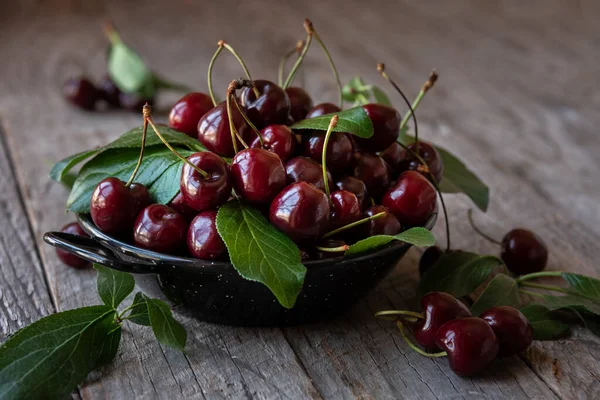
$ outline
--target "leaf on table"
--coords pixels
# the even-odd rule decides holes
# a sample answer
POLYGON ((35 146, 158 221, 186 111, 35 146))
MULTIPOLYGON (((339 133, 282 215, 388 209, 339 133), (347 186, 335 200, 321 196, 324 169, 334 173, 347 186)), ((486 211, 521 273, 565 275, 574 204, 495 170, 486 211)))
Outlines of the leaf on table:
POLYGON ((358 106, 350 109, 313 118, 302 120, 289 127, 292 129, 306 129, 327 130, 330 122, 333 115, 338 115, 338 122, 333 131, 340 132, 348 132, 362 138, 370 138, 373 134, 373 126, 370 119, 362 107, 358 106))
POLYGON ((108 305, 81 308, 50 315, 20 330, 6 341, 0 348, 0 399, 43 398, 65 398, 94 369, 112 361, 117 351, 121 333, 120 325, 115 322, 115 311, 108 305))
POLYGON ((135 296, 133 301, 131 310, 127 316, 128 320, 136 324, 145 326, 149 326, 151 325, 149 316, 148 307, 145 296, 139 291, 135 296))
POLYGON ((532 304, 519 309, 527 317, 533 328, 534 340, 552 340, 562 336, 569 330, 569 325, 561 320, 561 316, 557 313, 552 311, 546 306, 538 304, 532 304))
POLYGON ((519 309, 521 306, 521 301, 516 280, 504 274, 498 274, 489 282, 487 286, 472 306, 471 311, 474 316, 478 316, 485 311, 493 307, 500 306, 509 306, 519 309))
POLYGON ((552 310, 565 309, 571 308, 576 310, 579 312, 595 314, 595 315, 600 316, 600 302, 577 295, 566 295, 560 296, 544 295, 545 304, 552 310))
POLYGON ((222 206, 218 211, 216 222, 217 229, 224 241, 229 253, 232 263, 241 276, 248 280, 260 282, 268 287, 283 307, 292 308, 303 285, 306 269, 301 262, 299 249, 293 241, 270 224, 260 212, 238 201, 231 201, 222 206))
POLYGON ((568 273, 566 272, 561 275, 567 282, 569 285, 571 290, 575 293, 586 298, 600 302, 600 280, 591 277, 573 273, 568 273))
POLYGON ((394 240, 397 240, 417 246, 425 247, 435 244, 435 239, 430 231, 421 227, 414 227, 395 235, 377 235, 361 240, 350 246, 350 247, 345 253, 345 255, 351 255, 371 251, 380 247, 394 240))
POLYGON ((187 338, 187 333, 185 329, 178 321, 173 318, 171 309, 165 302, 142 295, 145 299, 148 311, 149 322, 155 336, 159 342, 178 350, 183 351, 187 338))
POLYGON ((96 269, 98 273, 97 278, 97 287, 98 293, 104 304, 113 308, 116 309, 127 296, 133 291, 135 284, 135 278, 129 273, 123 272, 97 264, 94 264, 94 269, 96 269))
POLYGON ((139 93, 146 97, 153 97, 155 91, 153 81, 153 76, 151 71, 146 65, 138 54, 118 39, 113 41, 108 51, 107 70, 110 77, 117 87, 122 91, 128 93, 139 93))

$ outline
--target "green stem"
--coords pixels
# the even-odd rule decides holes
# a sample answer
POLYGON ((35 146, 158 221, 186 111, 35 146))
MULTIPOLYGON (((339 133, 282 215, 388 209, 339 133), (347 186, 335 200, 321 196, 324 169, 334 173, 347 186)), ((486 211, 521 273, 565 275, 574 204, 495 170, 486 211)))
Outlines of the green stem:
POLYGON ((516 279, 520 283, 527 280, 538 278, 541 277, 561 277, 564 272, 560 271, 541 271, 543 272, 538 272, 524 275, 516 279))
MULTIPOLYGON (((142 136, 141 147, 139 157, 135 168, 125 186, 129 187, 133 182, 137 174, 142 163, 143 158, 144 154, 146 140, 148 121, 144 116, 143 127, 143 131, 142 136)), ((144 110, 149 106, 147 102, 144 106, 144 110)), ((144 113, 145 116, 145 110, 144 113)))
POLYGON ((216 51, 210 61, 208 69, 208 75, 207 77, 209 94, 213 103, 214 106, 217 106, 218 103, 214 94, 212 82, 212 72, 214 64, 217 58, 223 49, 223 41, 219 41, 217 50, 216 51))
POLYGON ((281 86, 283 85, 283 77, 285 66, 289 58, 295 54, 299 54, 304 46, 304 41, 302 40, 297 43, 297 44, 295 48, 291 51, 285 54, 284 55, 281 60, 279 65, 278 72, 278 85, 281 86))
MULTIPOLYGON (((380 311, 374 314, 374 316, 378 318, 381 317, 397 315, 404 316, 414 317, 418 319, 424 319, 424 318, 423 314, 415 312, 404 310, 383 310, 385 311, 380 311)), ((398 318, 394 318, 395 321, 398 318)))
POLYGON ((335 78, 338 89, 339 95, 339 104, 340 109, 343 109, 343 98, 342 87, 340 79, 339 74, 336 68, 333 60, 326 46, 312 26, 312 22, 311 24, 312 34, 320 45, 323 50, 330 65, 335 78))
POLYGON ((350 246, 346 245, 342 245, 342 246, 330 248, 327 247, 315 246, 316 249, 321 251, 328 252, 344 252, 348 250, 350 246))
POLYGON ((329 185, 327 174, 326 163, 326 159, 327 149, 330 137, 333 130, 336 126, 338 122, 338 115, 333 115, 330 121, 324 140, 322 155, 322 170, 324 182, 325 190, 330 206, 332 205, 331 201, 329 185))
MULTIPOLYGON (((249 71, 246 65, 242 59, 237 53, 228 43, 224 42, 223 43, 223 47, 224 47, 237 59, 245 73, 248 79, 248 80, 252 81, 252 79, 249 71)), ((260 93, 256 87, 257 86, 253 86, 252 88, 257 99, 260 95, 260 93)))
POLYGON ((419 354, 427 357, 434 358, 444 357, 447 356, 447 352, 429 353, 425 352, 417 346, 410 340, 405 331, 403 323, 399 319, 396 323, 399 330, 403 338, 407 345, 419 354))
POLYGON ((370 221, 381 217, 385 215, 387 213, 384 211, 374 215, 351 223, 331 231, 322 236, 323 239, 330 237, 338 233, 343 231, 365 223, 370 221))
POLYGON ((282 87, 283 89, 287 89, 290 86, 294 79, 298 69, 302 63, 310 46, 312 42, 312 33, 309 33, 305 42, 304 48, 297 59, 288 75, 282 87))
POLYGON ((122 310, 120 314, 116 317, 122 320, 126 319, 128 319, 124 317, 124 314, 128 311, 132 310, 136 305, 132 303, 128 307, 123 310, 122 310))
POLYGON ((533 292, 522 289, 519 289, 519 293, 520 292, 527 295, 540 298, 545 300, 544 296, 538 293, 533 292))
POLYGON ((538 284, 524 281, 523 282, 519 282, 520 285, 533 288, 543 289, 567 294, 572 294, 568 290, 557 286, 549 285, 538 284))
POLYGON ((114 26, 111 21, 107 21, 104 26, 104 31, 105 35, 112 45, 121 44, 122 42, 118 33, 114 27, 114 26))
POLYGON ((234 150, 234 154, 238 154, 238 149, 237 144, 236 137, 240 137, 235 126, 233 122, 231 105, 230 98, 236 94, 230 93, 228 93, 226 97, 226 104, 229 124, 231 137, 232 137, 232 141, 234 150))

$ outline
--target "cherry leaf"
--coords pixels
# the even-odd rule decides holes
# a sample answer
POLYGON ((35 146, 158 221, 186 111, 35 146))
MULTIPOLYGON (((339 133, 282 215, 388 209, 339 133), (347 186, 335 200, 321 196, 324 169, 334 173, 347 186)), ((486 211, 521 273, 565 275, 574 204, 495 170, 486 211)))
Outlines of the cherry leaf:
POLYGON ((521 312, 527 317, 533 328, 534 340, 552 340, 562 336, 562 335, 569 330, 569 325, 563 321, 558 313, 552 311, 546 306, 538 304, 532 304, 520 309, 521 312))
POLYGON ((392 241, 397 240, 417 246, 425 247, 426 246, 431 246, 435 244, 435 239, 430 231, 421 227, 415 227, 407 230, 396 235, 376 235, 359 241, 351 246, 345 253, 345 255, 353 255, 374 250, 392 241))
POLYGON ((472 306, 471 311, 474 316, 478 316, 485 311, 493 307, 500 306, 510 306, 518 309, 521 305, 521 301, 516 280, 504 274, 498 274, 489 282, 487 286, 472 306))
POLYGON ((166 303, 158 299, 150 298, 142 294, 142 298, 145 300, 148 312, 148 318, 154 334, 158 341, 163 344, 178 350, 183 351, 187 340, 187 333, 184 327, 178 321, 173 318, 171 309, 166 303))
POLYGON ((313 118, 302 120, 289 127, 292 129, 302 129, 327 130, 333 115, 338 115, 338 121, 337 126, 332 130, 338 132, 348 132, 362 138, 370 138, 373 134, 373 125, 370 119, 362 107, 358 106, 350 109, 313 118))
POLYGON ((97 287, 98 293, 104 304, 116 309, 121 303, 133 290, 135 285, 134 276, 128 273, 115 270, 98 264, 94 264, 94 269, 98 270, 97 283, 97 287))

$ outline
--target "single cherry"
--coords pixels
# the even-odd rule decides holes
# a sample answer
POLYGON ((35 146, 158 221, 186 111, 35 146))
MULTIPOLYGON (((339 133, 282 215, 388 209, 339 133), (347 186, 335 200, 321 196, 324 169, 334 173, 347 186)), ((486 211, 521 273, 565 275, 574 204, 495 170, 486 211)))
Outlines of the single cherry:
POLYGON ((137 215, 146 204, 150 196, 146 197, 147 191, 141 184, 133 184, 127 187, 124 182, 117 178, 113 177, 109 177, 98 183, 92 194, 90 204, 90 214, 95 224, 102 232, 113 235, 122 235, 129 233, 137 215))
MULTIPOLYGON (((75 268, 84 268, 90 266, 90 262, 77 256, 74 254, 58 248, 56 248, 56 253, 59 258, 62 262, 68 266, 75 268)), ((89 236, 81 227, 77 222, 73 222, 64 226, 61 230, 62 232, 75 235, 88 237, 89 236)))
MULTIPOLYGON (((287 183, 290 184, 296 182, 303 181, 311 183, 319 189, 324 191, 325 189, 323 173, 321 164, 309 158, 303 157, 296 157, 289 160, 286 164, 287 183)), ((328 171, 327 174, 330 187, 332 180, 330 173, 328 171)))
POLYGON ((100 98, 106 102, 110 106, 114 108, 119 108, 121 105, 119 100, 119 96, 121 91, 107 73, 102 79, 99 86, 100 98))
POLYGON ((144 105, 147 103, 151 106, 154 104, 154 97, 147 98, 137 93, 131 93, 119 92, 119 103, 122 108, 126 110, 138 113, 142 110, 144 105))
POLYGON ((261 95, 257 98, 255 95, 253 88, 245 87, 241 90, 240 97, 241 103, 246 109, 246 113, 249 118, 259 129, 272 124, 285 124, 288 120, 290 113, 290 100, 285 90, 274 83, 266 80, 257 80, 253 82, 261 95))
POLYGON ((474 317, 468 317, 466 318, 454 319, 442 325, 437 332, 436 337, 436 342, 437 346, 447 352, 450 366, 455 373, 461 376, 470 376, 479 372, 497 357, 499 349, 498 341, 492 329, 483 319, 474 317))
POLYGON ((63 86, 63 94, 68 101, 79 108, 86 110, 93 110, 99 97, 99 92, 95 85, 91 81, 84 77, 74 78, 67 80, 63 86))
POLYGON ((169 127, 180 132, 182 132, 192 137, 196 137, 197 133, 198 123, 202 117, 214 107, 211 98, 206 94, 197 92, 193 92, 187 94, 177 101, 171 110, 169 116, 169 127))
POLYGON ((380 154, 383 159, 387 162, 390 167, 391 175, 392 179, 396 179, 403 170, 400 170, 400 165, 403 160, 403 152, 404 150, 399 143, 395 141, 389 146, 380 154))
MULTIPOLYGON (((202 116, 197 126, 197 137, 207 148, 207 149, 225 157, 231 157, 235 155, 228 116, 227 107, 226 102, 222 102, 202 116)), ((252 131, 240 113, 235 105, 231 107, 233 123, 240 135, 244 140, 248 140, 252 131)), ((238 139, 237 143, 238 149, 242 146, 238 139)))
POLYGON ((373 135, 369 138, 355 138, 358 145, 362 149, 366 151, 376 152, 385 150, 389 146, 397 139, 399 132, 399 125, 401 121, 400 114, 393 108, 380 104, 368 104, 361 106, 371 120, 373 127, 373 135))
POLYGON ((370 217, 382 213, 386 213, 382 216, 371 220, 364 224, 365 237, 368 237, 378 235, 394 235, 399 234, 402 228, 396 217, 385 207, 380 205, 376 205, 369 208, 364 212, 363 217, 370 217))
POLYGON ((505 357, 517 354, 527 349, 533 340, 533 329, 528 319, 518 310, 512 307, 506 306, 498 306, 490 309, 481 314, 480 317, 487 322, 494 332, 499 342, 499 355, 505 357))
POLYGON ((137 218, 134 225, 134 242, 136 246, 161 253, 172 254, 180 254, 184 248, 188 226, 188 222, 184 216, 168 206, 159 204, 153 204, 143 209, 137 218))
POLYGON ((261 130, 261 134, 263 141, 262 145, 258 135, 249 146, 253 148, 262 148, 278 155, 282 161, 286 161, 292 157, 295 151, 297 144, 296 138, 290 128, 285 125, 277 124, 279 125, 269 125, 261 130))
POLYGON ((285 89, 290 101, 290 115, 292 119, 292 122, 297 122, 306 118, 306 117, 309 112, 313 107, 313 103, 312 99, 308 93, 303 89, 299 87, 290 87, 285 89))
POLYGON ((190 222, 199 212, 193 209, 185 203, 184 196, 179 192, 168 205, 170 207, 177 211, 186 217, 190 222))
POLYGON ((361 208, 358 199, 354 193, 344 190, 339 190, 331 193, 330 218, 330 230, 336 229, 356 221, 361 218, 361 208))
MULTIPOLYGON (((350 134, 339 132, 332 132, 329 139, 326 157, 326 164, 329 170, 334 174, 340 173, 348 169, 352 160, 353 152, 353 143, 350 138, 350 134)), ((325 131, 314 131, 303 137, 304 151, 304 156, 311 158, 318 162, 322 162, 322 157, 323 149, 326 133, 325 131)))
POLYGON ((333 113, 341 111, 341 110, 337 105, 330 103, 322 103, 317 105, 309 111, 305 118, 307 119, 321 116, 327 114, 333 113))
POLYGON ((400 175, 395 185, 388 190, 383 197, 382 204, 388 208, 398 219, 403 226, 422 226, 427 222, 433 213, 436 207, 436 191, 432 184, 422 175, 415 171, 406 171, 400 175))
POLYGON ((197 215, 190 224, 187 235, 187 246, 192 256, 201 259, 215 260, 220 258, 226 253, 226 248, 224 243, 216 228, 216 221, 217 211, 212 210, 202 212, 197 215))
POLYGON ((354 168, 354 177, 364 182, 370 195, 375 198, 379 198, 386 190, 390 183, 390 174, 389 167, 385 161, 378 155, 371 153, 362 153, 359 157, 354 168))
POLYGON ((447 322, 459 318, 470 317, 471 313, 467 307, 461 302, 450 294, 442 292, 431 292, 422 297, 420 304, 422 312, 425 318, 421 320, 414 326, 413 333, 416 341, 422 346, 430 350, 437 350, 436 341, 436 334, 439 328, 447 322))
POLYGON ((525 229, 516 228, 506 234, 502 240, 501 247, 501 257, 509 270, 518 275, 532 273, 541 271, 546 267, 548 256, 548 251, 547 247, 541 238, 533 232, 525 229))
POLYGON ((330 211, 329 202, 324 192, 308 182, 297 182, 288 186, 284 189, 275 197, 270 206, 269 215, 270 222, 277 228, 286 234, 293 240, 299 242, 313 240, 325 232, 329 225, 330 211))
POLYGON ((241 151, 233 158, 231 166, 231 173, 233 180, 233 185, 237 194, 249 202, 256 205, 265 204, 269 204, 272 200, 286 185, 286 172, 283 164, 277 154, 262 149, 254 148, 250 148, 241 151))
POLYGON ((439 259, 443 252, 439 246, 431 246, 426 249, 422 254, 419 263, 419 271, 421 278, 429 268, 439 259))
POLYGON ((144 208, 151 204, 152 204, 152 199, 150 194, 147 188, 143 185, 139 183, 134 182, 130 184, 129 189, 134 211, 136 215, 144 208))
POLYGON ((339 190, 346 190, 351 192, 355 194, 360 203, 361 209, 365 209, 368 205, 369 199, 365 183, 358 179, 351 176, 345 176, 337 181, 335 184, 339 190))
MULTIPOLYGON (((426 162, 429 170, 435 178, 436 182, 440 182, 443 175, 443 163, 439 152, 430 144, 419 140, 418 149, 418 154, 416 147, 416 143, 412 143, 407 146, 408 148, 416 153, 426 162)), ((400 155, 400 160, 397 167, 398 173, 408 170, 417 170, 422 163, 407 151, 403 149, 400 155)), ((430 179, 430 175, 426 173, 422 173, 429 179, 430 179)))
POLYGON ((210 175, 205 178, 187 163, 183 164, 182 172, 180 182, 180 190, 186 204, 193 209, 197 211, 202 211, 216 208, 225 202, 231 194, 232 184, 228 165, 216 154, 209 152, 198 152, 188 157, 188 160, 194 165, 210 175))

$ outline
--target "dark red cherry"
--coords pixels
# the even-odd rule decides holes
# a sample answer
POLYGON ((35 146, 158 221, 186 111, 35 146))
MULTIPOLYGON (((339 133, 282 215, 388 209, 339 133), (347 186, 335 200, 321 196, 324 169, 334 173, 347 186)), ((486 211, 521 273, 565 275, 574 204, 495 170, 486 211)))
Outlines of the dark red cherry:
POLYGON ((391 173, 392 178, 394 179, 405 170, 400 170, 400 165, 403 160, 404 152, 403 154, 404 149, 401 147, 399 143, 396 141, 389 146, 381 153, 381 157, 387 162, 390 167, 391 173))
POLYGON ((137 218, 134 225, 134 242, 136 246, 161 253, 172 254, 180 254, 185 247, 186 236, 188 227, 188 222, 184 216, 168 206, 159 204, 153 204, 143 209, 137 218))
POLYGON ((169 206, 183 215, 190 221, 199 213, 195 210, 188 206, 185 202, 183 195, 179 192, 175 197, 168 205, 169 206))
POLYGON ((63 86, 63 95, 69 102, 78 107, 85 110, 93 110, 99 97, 99 91, 93 83, 86 78, 81 77, 79 78, 74 78, 67 80, 63 86))
POLYGON ((546 267, 548 256, 548 250, 545 244, 541 238, 533 232, 525 229, 518 228, 512 230, 505 235, 501 244, 501 257, 509 270, 518 275, 532 273, 541 271, 546 267))
POLYGON ((424 319, 419 321, 414 327, 413 332, 415 339, 420 345, 431 351, 436 350, 436 334, 439 328, 447 322, 459 318, 470 317, 471 313, 467 307, 461 302, 450 294, 442 292, 431 292, 422 297, 420 304, 421 306, 421 311, 424 315, 424 319))
POLYGON ((134 213, 137 215, 141 210, 151 204, 152 204, 152 199, 149 192, 145 186, 139 183, 133 182, 129 187, 129 189, 134 209, 134 213))
POLYGON ((403 226, 420 226, 425 224, 431 216, 436 207, 436 191, 432 184, 422 175, 415 171, 406 171, 400 175, 395 185, 388 190, 383 197, 382 201, 382 205, 386 206, 398 219, 403 226))
POLYGON ((471 376, 481 371, 497 357, 499 349, 498 341, 492 329, 483 319, 474 317, 469 317, 451 320, 440 327, 436 335, 436 343, 438 347, 447 352, 450 367, 457 375, 464 376, 471 376))
POLYGON ((330 218, 330 230, 336 229, 356 221, 361 218, 361 208, 358 199, 354 193, 344 190, 339 190, 331 193, 330 218))
POLYGON ((364 212, 363 217, 370 217, 384 212, 385 214, 364 224, 365 235, 366 237, 378 235, 395 235, 401 232, 401 226, 396 217, 385 207, 380 205, 376 205, 369 208, 364 212))
MULTIPOLYGON (((60 260, 66 265, 75 268, 84 268, 90 266, 91 264, 90 262, 79 257, 74 254, 58 248, 56 248, 56 253, 60 260)), ((73 222, 64 226, 61 230, 61 232, 67 233, 75 235, 88 237, 89 236, 81 227, 77 222, 73 222)))
POLYGON ((293 240, 299 242, 304 241, 313 240, 325 232, 329 225, 330 211, 329 203, 326 194, 311 184, 306 182, 297 182, 288 186, 277 195, 271 204, 269 212, 269 217, 271 224, 286 234, 293 240))
POLYGON ((362 153, 358 159, 354 168, 354 177, 364 182, 370 195, 375 198, 379 198, 387 189, 391 181, 389 167, 385 161, 378 155, 371 153, 362 153))
POLYGON ((90 204, 90 212, 92 219, 97 227, 103 232, 112 235, 118 235, 120 236, 129 234, 136 217, 140 210, 139 206, 144 202, 144 190, 143 186, 138 184, 127 187, 124 182, 117 178, 113 177, 109 177, 98 183, 92 194, 90 204))
MULTIPOLYGON (((319 189, 324 191, 325 189, 322 167, 320 164, 313 160, 305 157, 296 157, 287 161, 285 168, 286 168, 287 182, 289 184, 296 182, 303 181, 311 183, 319 189)), ((331 188, 332 179, 329 172, 327 171, 328 182, 331 188)))
POLYGON ((290 115, 292 119, 292 122, 296 122, 305 119, 308 113, 313 107, 313 103, 312 99, 308 93, 304 89, 297 87, 290 87, 285 89, 290 101, 290 115))
POLYGON ((244 87, 240 94, 241 103, 246 109, 247 115, 254 124, 260 129, 268 125, 275 124, 287 124, 290 113, 290 100, 285 90, 274 83, 266 80, 257 80, 253 82, 261 95, 257 98, 252 88, 244 87))
POLYGON ((332 113, 341 111, 341 110, 338 106, 331 103, 322 103, 317 105, 309 111, 307 115, 306 114, 306 119, 312 118, 332 113))
POLYGON ((225 162, 220 157, 213 153, 209 152, 200 152, 190 155, 188 159, 191 163, 209 174, 209 178, 204 178, 199 172, 186 163, 183 164, 182 172, 180 182, 180 190, 186 204, 193 209, 197 211, 202 211, 216 208, 227 201, 231 193, 232 185, 229 168, 225 162))
POLYGON ((359 202, 361 209, 365 209, 369 203, 369 197, 367 191, 366 186, 363 181, 360 180, 351 176, 347 176, 340 179, 336 182, 336 185, 339 190, 346 190, 351 192, 355 194, 359 202))
POLYGON ((263 139, 263 143, 262 146, 258 135, 249 146, 253 148, 262 148, 278 155, 282 161, 286 161, 293 156, 297 143, 296 138, 290 128, 284 125, 269 125, 261 130, 261 135, 263 139))
POLYGON ((438 260, 443 253, 439 246, 431 246, 426 249, 422 254, 419 263, 419 270, 420 276, 423 276, 428 269, 438 260))
POLYGON ((114 108, 119 108, 120 106, 119 96, 121 92, 109 75, 105 75, 101 81, 99 86, 100 98, 105 101, 110 106, 114 108))
POLYGON ((152 107, 154 103, 154 97, 144 97, 137 93, 131 93, 119 92, 119 103, 121 107, 126 110, 138 113, 141 113, 144 105, 147 103, 152 107))
MULTIPOLYGON (((430 172, 432 173, 436 180, 436 182, 440 182, 443 175, 443 163, 440 154, 433 146, 426 142, 419 141, 418 155, 426 162, 430 172)), ((417 170, 421 163, 419 160, 414 157, 407 151, 403 149, 400 155, 400 161, 398 167, 397 166, 398 173, 408 170, 417 170)), ((411 143, 407 147, 416 153, 416 143, 411 143)), ((423 175, 430 179, 430 175, 424 172, 423 175)))
POLYGON ((368 104, 361 106, 371 120, 373 125, 373 135, 369 138, 354 138, 362 150, 373 152, 383 151, 397 139, 399 132, 399 125, 401 121, 400 114, 393 108, 380 104, 368 104))
POLYGON ((221 258, 226 253, 226 248, 224 243, 216 228, 216 221, 217 211, 213 210, 201 212, 197 215, 190 224, 187 235, 187 246, 189 251, 193 257, 201 259, 213 260, 221 258))
POLYGON ((256 205, 265 204, 269 204, 272 200, 286 185, 286 172, 283 164, 277 154, 262 149, 250 148, 241 151, 233 158, 231 166, 231 173, 233 180, 233 185, 237 194, 249 202, 256 205))
POLYGON ((180 132, 182 132, 192 137, 197 137, 197 132, 198 124, 201 118, 214 107, 211 98, 206 94, 197 92, 193 92, 187 94, 177 101, 171 110, 169 116, 169 127, 180 132))
MULTIPOLYGON (((197 130, 198 139, 205 145, 207 149, 225 157, 231 157, 235 155, 228 117, 226 102, 222 102, 205 114, 198 123, 197 130)), ((231 106, 233 123, 240 135, 244 140, 248 140, 251 132, 249 127, 235 105, 231 106)), ((238 149, 242 148, 242 144, 237 140, 238 149)))
MULTIPOLYGON (((332 132, 329 141, 326 157, 326 164, 328 169, 334 174, 341 173, 349 168, 353 155, 353 143, 347 133, 337 132, 332 132)), ((322 155, 326 131, 315 131, 303 137, 304 151, 304 155, 318 162, 322 162, 322 155)))
POLYGON ((499 343, 499 355, 505 357, 517 354, 527 349, 533 340, 533 330, 532 326, 526 317, 518 310, 512 307, 506 306, 498 306, 490 309, 481 314, 480 317, 487 322, 494 332, 499 343))

